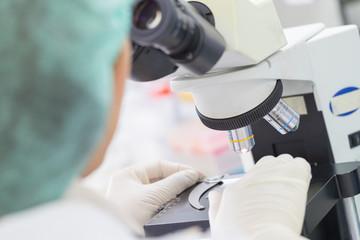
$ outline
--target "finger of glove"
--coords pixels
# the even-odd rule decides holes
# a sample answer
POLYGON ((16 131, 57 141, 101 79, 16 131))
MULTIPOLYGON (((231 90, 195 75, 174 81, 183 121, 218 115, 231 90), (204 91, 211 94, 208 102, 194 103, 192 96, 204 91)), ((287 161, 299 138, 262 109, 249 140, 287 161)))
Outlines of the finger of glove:
POLYGON ((218 211, 221 203, 222 197, 222 193, 218 191, 214 190, 215 191, 211 191, 208 196, 210 206, 208 214, 209 214, 209 219, 211 227, 213 227, 215 222, 218 211))
POLYGON ((295 232, 290 229, 286 228, 283 226, 276 224, 270 224, 267 226, 261 226, 263 225, 256 226, 256 225, 251 229, 252 230, 247 232, 247 236, 252 239, 257 240, 266 240, 270 239, 283 240, 290 240, 288 239, 295 240, 307 240, 309 239, 303 237, 298 233, 295 232))
POLYGON ((290 155, 282 155, 277 158, 269 157, 264 158, 257 167, 252 169, 243 177, 238 181, 230 186, 228 186, 226 190, 234 189, 235 194, 237 191, 242 192, 246 189, 252 189, 257 188, 258 190, 267 192, 275 188, 281 190, 282 187, 285 192, 285 188, 289 188, 289 192, 294 187, 293 191, 297 191, 300 193, 307 190, 311 177, 311 169, 309 164, 302 158, 297 158, 293 159, 290 155))
POLYGON ((159 205, 163 204, 170 199, 183 191, 196 183, 199 179, 199 174, 197 171, 190 169, 191 170, 186 170, 175 173, 157 182, 150 185, 154 193, 154 199, 157 199, 158 203, 153 203, 159 205))
POLYGON ((236 225, 236 221, 234 221, 235 225, 233 224, 224 224, 220 227, 216 226, 216 229, 211 229, 212 237, 213 240, 221 240, 225 239, 230 240, 243 240, 247 239, 256 240, 274 240, 272 239, 281 240, 310 240, 301 236, 301 235, 279 225, 275 224, 264 225, 253 223, 251 229, 247 229, 240 225, 236 225))
POLYGON ((157 181, 168 177, 175 173, 180 172, 186 170, 190 170, 197 171, 197 173, 200 178, 204 178, 204 175, 200 172, 189 166, 181 164, 168 161, 156 161, 158 162, 154 162, 144 165, 150 182, 155 182, 157 181))
POLYGON ((287 177, 297 179, 304 181, 308 181, 311 177, 311 168, 308 162, 304 159, 299 157, 295 158, 288 154, 284 154, 277 157, 269 156, 264 157, 260 160, 258 162, 246 175, 246 178, 254 175, 258 175, 258 177, 262 177, 273 176, 276 171, 279 176, 287 177))
POLYGON ((306 200, 306 196, 309 180, 310 172, 310 168, 305 160, 300 158, 295 159, 289 155, 282 155, 277 158, 270 156, 264 158, 242 178, 225 189, 221 201, 221 207, 216 217, 216 223, 225 227, 229 227, 242 229, 248 235, 255 226, 261 226, 254 231, 257 233, 263 228, 264 224, 274 223, 295 233, 300 232, 304 216, 306 200))
POLYGON ((270 156, 266 156, 262 158, 257 162, 256 166, 257 168, 263 165, 268 165, 277 166, 285 164, 292 163, 298 164, 300 168, 306 171, 308 171, 310 170, 310 166, 305 159, 298 157, 295 158, 293 157, 289 154, 283 154, 276 157, 270 156))
POLYGON ((128 183, 141 184, 148 184, 149 182, 147 174, 143 165, 139 164, 140 165, 135 165, 127 167, 119 171, 112 175, 110 182, 117 185, 130 184, 128 183))
MULTIPOLYGON (((295 159, 291 159, 287 156, 281 156, 285 159, 269 158, 269 164, 263 162, 263 164, 258 166, 258 171, 251 170, 241 179, 235 183, 229 186, 225 189, 223 203, 226 199, 226 205, 231 205, 236 202, 240 206, 238 211, 243 220, 242 224, 243 226, 247 224, 251 225, 255 222, 276 222, 296 232, 301 230, 305 210, 306 196, 310 179, 310 169, 306 169, 308 164, 304 159, 299 158, 295 159), (303 171, 298 169, 304 167, 303 171)), ((226 213, 229 215, 233 214, 231 209, 226 213)))
POLYGON ((301 158, 293 158, 291 155, 285 154, 276 158, 272 156, 267 156, 263 158, 257 163, 255 167, 249 170, 237 183, 230 186, 227 188, 238 188, 242 189, 251 185, 264 186, 265 188, 267 182, 275 186, 273 182, 278 181, 279 183, 288 182, 288 183, 293 182, 297 185, 299 184, 307 187, 310 181, 311 177, 311 168, 309 164, 305 159, 301 158))
POLYGON ((283 154, 277 157, 271 156, 266 156, 262 158, 258 161, 253 169, 257 170, 259 169, 263 169, 281 166, 290 162, 295 159, 290 155, 288 154, 283 154))
MULTIPOLYGON (((154 182, 160 179, 162 179, 167 176, 164 174, 163 163, 159 161, 155 161, 157 162, 142 163, 138 164, 128 167, 121 171, 116 174, 116 178, 119 182, 122 179, 129 181, 136 182, 140 184, 149 184, 154 182)), ((175 165, 171 167, 174 169, 174 173, 177 168, 175 165)))

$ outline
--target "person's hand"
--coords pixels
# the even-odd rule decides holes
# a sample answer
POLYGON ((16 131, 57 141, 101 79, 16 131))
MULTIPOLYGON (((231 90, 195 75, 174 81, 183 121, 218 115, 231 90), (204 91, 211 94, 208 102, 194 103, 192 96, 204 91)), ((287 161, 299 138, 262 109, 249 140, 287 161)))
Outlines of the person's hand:
POLYGON ((143 226, 156 212, 159 207, 175 196, 196 183, 199 179, 204 177, 201 173, 187 166, 175 163, 164 161, 143 165, 137 165, 129 167, 117 173, 112 178, 107 193, 107 198, 113 202, 123 215, 128 224, 137 234, 142 235, 144 234, 143 226))
POLYGON ((308 187, 311 177, 311 169, 309 164, 302 158, 294 158, 289 155, 282 155, 276 158, 269 156, 263 158, 247 173, 239 180, 226 188, 222 194, 215 191, 210 192, 209 196, 210 206, 209 215, 212 234, 216 239, 225 238, 230 239, 241 236, 245 239, 258 240, 264 240, 277 239, 275 240, 303 239, 300 235, 304 219, 308 187))

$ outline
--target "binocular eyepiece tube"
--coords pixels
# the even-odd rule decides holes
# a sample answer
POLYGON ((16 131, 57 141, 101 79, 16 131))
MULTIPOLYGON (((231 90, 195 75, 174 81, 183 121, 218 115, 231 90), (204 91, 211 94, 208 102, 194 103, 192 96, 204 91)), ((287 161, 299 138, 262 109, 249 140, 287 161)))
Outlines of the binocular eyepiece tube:
MULTIPOLYGON (((195 75, 201 75, 209 71, 218 61, 225 50, 225 41, 221 34, 216 30, 214 26, 198 13, 195 7, 182 0, 136 0, 133 9, 133 20, 131 32, 131 40, 138 46, 159 50, 163 56, 176 65, 183 67, 195 75)), ((161 65, 161 62, 156 63, 157 59, 148 59, 149 63, 161 65)), ((132 64, 136 65, 136 58, 132 64)))

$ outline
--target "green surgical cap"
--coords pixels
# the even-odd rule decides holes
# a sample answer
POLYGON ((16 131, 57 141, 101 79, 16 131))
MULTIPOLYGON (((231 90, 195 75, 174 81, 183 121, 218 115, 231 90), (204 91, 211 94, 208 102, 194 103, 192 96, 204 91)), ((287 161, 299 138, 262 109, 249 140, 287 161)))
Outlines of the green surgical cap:
POLYGON ((131 0, 0 0, 0 216, 45 202, 60 198, 71 182, 83 169, 92 152, 103 134, 112 98, 113 88, 113 65, 129 32, 131 17, 131 0))

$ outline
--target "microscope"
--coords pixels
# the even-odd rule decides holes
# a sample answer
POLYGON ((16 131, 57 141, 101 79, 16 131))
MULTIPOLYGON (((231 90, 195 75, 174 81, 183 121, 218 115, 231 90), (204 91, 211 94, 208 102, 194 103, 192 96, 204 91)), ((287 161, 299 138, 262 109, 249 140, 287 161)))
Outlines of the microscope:
MULTIPOLYGON (((311 164, 313 178, 309 189, 303 235, 311 239, 360 239, 360 228, 358 212, 360 202, 356 196, 360 191, 360 110, 360 53, 359 31, 355 25, 326 28, 322 23, 283 29, 271 0, 202 0, 196 1, 168 0, 137 0, 134 5, 133 26, 131 32, 133 43, 133 60, 132 79, 139 81, 150 81, 165 77, 169 78, 172 92, 190 92, 194 100, 197 113, 204 125, 214 130, 227 131, 230 149, 238 153, 252 152, 255 161, 266 155, 279 155, 285 153, 304 158, 311 164)), ((214 187, 223 187, 235 178, 228 177, 223 179, 213 179, 207 180, 182 193, 174 200, 169 202, 144 228, 148 236, 157 236, 191 226, 200 226, 205 230, 209 226, 207 214, 208 207, 207 192, 214 187)))

